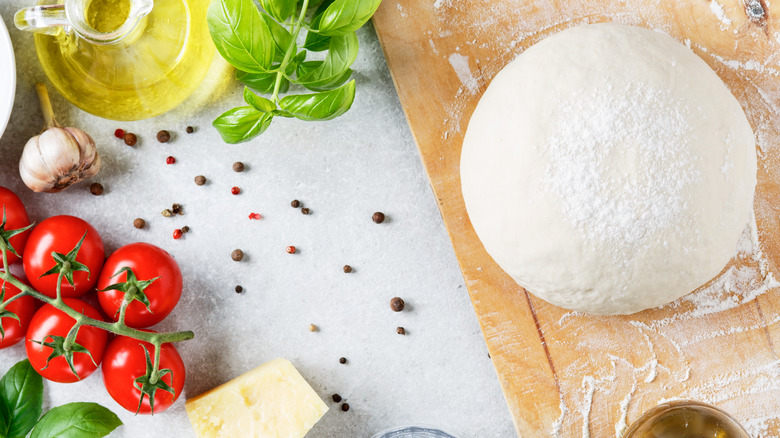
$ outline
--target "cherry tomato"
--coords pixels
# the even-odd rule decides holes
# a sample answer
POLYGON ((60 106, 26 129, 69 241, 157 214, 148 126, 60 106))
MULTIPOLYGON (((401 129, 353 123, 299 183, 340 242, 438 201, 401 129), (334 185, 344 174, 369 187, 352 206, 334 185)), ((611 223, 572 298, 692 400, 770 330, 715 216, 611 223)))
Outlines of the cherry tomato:
MULTIPOLYGON (((25 296, 15 300, 6 306, 5 310, 12 312, 18 316, 18 321, 11 317, 2 318, 2 327, 4 331, 4 335, 0 342, 0 349, 8 347, 19 342, 25 335, 31 320, 36 312, 38 305, 38 301, 34 298, 30 296, 25 296)), ((6 283, 4 300, 6 301, 22 292, 21 290, 9 283, 6 283)))
POLYGON ((124 298, 124 292, 120 290, 102 290, 111 285, 127 281, 127 272, 118 273, 124 268, 130 268, 138 282, 158 278, 142 291, 149 301, 151 312, 141 301, 133 300, 126 309, 125 322, 128 326, 138 328, 151 326, 161 321, 174 309, 180 298, 182 290, 182 274, 176 261, 163 249, 147 243, 133 243, 117 249, 105 262, 97 283, 99 301, 102 308, 109 317, 117 321, 119 309, 124 298))
MULTIPOLYGON (((145 414, 152 413, 148 396, 145 395, 139 410, 139 402, 142 392, 134 386, 136 378, 146 375, 146 359, 144 347, 148 350, 149 356, 153 363, 155 350, 152 344, 119 335, 107 347, 102 366, 102 370, 105 387, 115 401, 130 412, 145 414)), ((176 348, 171 344, 163 344, 161 348, 159 369, 170 369, 171 373, 166 374, 160 378, 174 390, 175 394, 157 388, 154 393, 154 414, 162 412, 173 404, 180 395, 183 389, 185 378, 185 366, 176 348)))
MULTIPOLYGON (((92 326, 80 326, 75 342, 90 351, 92 357, 85 352, 75 352, 73 356, 73 363, 78 377, 73 373, 64 357, 60 356, 52 359, 47 364, 47 360, 53 349, 32 341, 52 342, 51 336, 66 337, 76 320, 50 304, 45 304, 34 315, 27 332, 26 341, 26 352, 31 364, 41 376, 53 381, 63 383, 70 383, 78 381, 88 376, 95 371, 103 358, 108 336, 106 331, 92 326)), ((98 310, 81 300, 70 298, 65 298, 63 303, 83 314, 95 319, 103 319, 98 310)))
POLYGON ((23 257, 24 270, 30 284, 39 291, 51 297, 56 297, 57 273, 40 277, 56 265, 51 253, 54 251, 63 254, 67 254, 74 249, 86 231, 86 236, 75 260, 88 268, 90 272, 78 271, 73 272, 74 287, 63 277, 61 291, 63 297, 80 297, 87 293, 96 283, 105 258, 103 242, 95 228, 85 221, 76 217, 63 215, 54 216, 44 220, 35 227, 29 237, 23 257))
MULTIPOLYGON (((5 230, 9 231, 24 228, 30 224, 29 218, 23 203, 17 195, 7 188, 0 187, 0 218, 2 221, 2 209, 5 208, 6 221, 5 230)), ((28 230, 11 238, 10 243, 19 254, 23 254, 30 231, 28 230)), ((8 250, 8 264, 13 263, 20 259, 8 250)), ((2 260, 2 252, 0 252, 0 263, 2 260)))

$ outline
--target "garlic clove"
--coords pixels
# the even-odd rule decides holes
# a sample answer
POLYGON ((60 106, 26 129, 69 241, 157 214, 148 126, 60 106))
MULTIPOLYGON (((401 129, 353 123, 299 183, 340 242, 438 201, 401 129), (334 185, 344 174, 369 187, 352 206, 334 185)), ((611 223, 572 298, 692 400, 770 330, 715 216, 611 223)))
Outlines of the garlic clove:
POLYGON ((19 165, 20 174, 25 184, 34 191, 54 193, 63 190, 73 184, 97 174, 101 166, 101 162, 93 139, 85 131, 75 128, 63 128, 59 126, 54 118, 50 100, 45 85, 37 83, 36 88, 44 117, 45 125, 44 132, 38 136, 31 138, 24 147, 19 165))

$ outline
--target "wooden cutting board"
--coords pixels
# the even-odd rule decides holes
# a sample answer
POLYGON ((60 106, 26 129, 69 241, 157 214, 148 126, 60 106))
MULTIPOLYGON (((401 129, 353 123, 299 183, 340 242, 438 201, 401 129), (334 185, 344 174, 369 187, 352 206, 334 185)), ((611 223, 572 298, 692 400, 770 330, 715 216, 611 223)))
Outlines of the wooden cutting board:
POLYGON ((373 21, 455 250, 519 436, 527 437, 560 436, 618 437, 624 426, 664 399, 684 398, 710 402, 733 414, 756 437, 780 437, 780 295, 776 265, 780 257, 780 25, 774 16, 780 13, 780 2, 764 0, 490 0, 384 0, 373 21), (754 207, 757 226, 741 243, 740 252, 726 271, 704 288, 668 306, 625 317, 596 317, 577 314, 551 305, 525 292, 490 259, 470 225, 460 192, 459 163, 462 138, 475 105, 495 73, 525 49, 549 35, 577 24, 611 21, 657 29, 686 44, 718 73, 741 103, 755 131, 759 156, 759 183, 754 207))

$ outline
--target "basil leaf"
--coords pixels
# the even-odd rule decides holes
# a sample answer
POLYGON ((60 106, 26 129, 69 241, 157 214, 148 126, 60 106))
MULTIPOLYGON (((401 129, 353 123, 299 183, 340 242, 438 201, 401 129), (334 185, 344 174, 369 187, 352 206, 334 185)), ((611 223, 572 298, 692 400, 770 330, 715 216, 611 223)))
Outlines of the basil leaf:
POLYGON ((330 42, 331 37, 323 35, 318 32, 321 18, 321 15, 318 15, 313 19, 310 27, 315 30, 311 31, 308 31, 306 37, 304 44, 305 49, 316 52, 327 50, 330 42))
MULTIPOLYGON (((351 78, 353 71, 352 69, 347 69, 341 77, 337 77, 333 80, 331 82, 323 83, 304 84, 304 87, 312 91, 328 91, 337 88, 347 82, 351 78)), ((305 62, 300 65, 298 69, 299 74, 304 74, 319 67, 319 66, 322 61, 314 61, 312 62, 305 62)))
MULTIPOLYGON (((249 73, 240 70, 236 70, 236 79, 243 84, 255 91, 261 94, 270 94, 274 92, 274 85, 276 85, 276 73, 249 73)), ((290 81, 286 78, 282 78, 282 81, 279 85, 279 93, 286 93, 290 88, 290 81)))
POLYGON ((252 73, 263 73, 268 71, 274 56, 274 44, 270 30, 252 0, 212 0, 208 12, 208 26, 213 41, 221 56, 237 69, 252 73))
MULTIPOLYGON (((281 62, 283 59, 287 50, 291 43, 292 37, 289 31, 279 24, 271 17, 263 14, 261 17, 268 27, 274 44, 274 62, 281 62)), ((292 50, 296 50, 294 45, 292 50)))
POLYGON ((93 403, 78 402, 70 403, 51 409, 42 417, 33 430, 30 438, 98 438, 106 436, 119 426, 123 424, 115 414, 103 406, 93 403))
POLYGON ((14 365, 0 380, 0 407, 3 420, 3 427, 0 431, 0 435, 8 438, 25 437, 37 422, 41 414, 43 399, 43 385, 41 376, 37 373, 26 359, 14 365))
POLYGON ((262 133, 269 127, 273 117, 273 114, 261 112, 250 106, 245 106, 231 109, 220 116, 213 122, 213 125, 218 131, 226 143, 233 144, 249 141, 262 133))
POLYGON ((311 66, 318 65, 314 69, 307 71, 307 68, 299 69, 297 78, 295 82, 308 88, 313 87, 321 88, 337 82, 349 69, 356 59, 359 47, 358 39, 354 32, 347 35, 332 37, 329 46, 329 50, 325 59, 321 64, 317 64, 311 63, 306 65, 311 66))
POLYGON ((251 106, 259 111, 264 112, 270 112, 277 109, 276 104, 270 100, 255 94, 248 88, 245 87, 243 95, 245 102, 251 106))
POLYGON ((356 82, 353 80, 348 83, 335 90, 320 93, 304 95, 289 95, 283 98, 279 103, 279 107, 283 110, 288 112, 298 119, 309 121, 322 120, 330 120, 343 114, 350 108, 354 100, 356 82))
POLYGON ((260 4, 266 12, 278 20, 283 22, 291 15, 295 12, 298 2, 297 0, 260 0, 260 4))
POLYGON ((381 2, 381 0, 335 0, 323 13, 320 21, 319 30, 322 35, 328 36, 345 35, 354 32, 361 27, 369 20, 376 10, 381 2))

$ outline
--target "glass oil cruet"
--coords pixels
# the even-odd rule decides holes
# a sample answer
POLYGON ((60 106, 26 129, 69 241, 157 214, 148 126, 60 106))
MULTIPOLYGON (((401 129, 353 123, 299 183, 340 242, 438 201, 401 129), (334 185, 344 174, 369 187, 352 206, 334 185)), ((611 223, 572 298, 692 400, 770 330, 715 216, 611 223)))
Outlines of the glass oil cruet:
POLYGON ((208 31, 207 22, 208 0, 41 0, 39 5, 20 10, 14 18, 17 28, 35 32, 35 47, 43 69, 57 90, 68 100, 85 111, 104 118, 116 120, 138 120, 156 116, 172 109, 192 94, 207 74, 216 53, 208 31))

